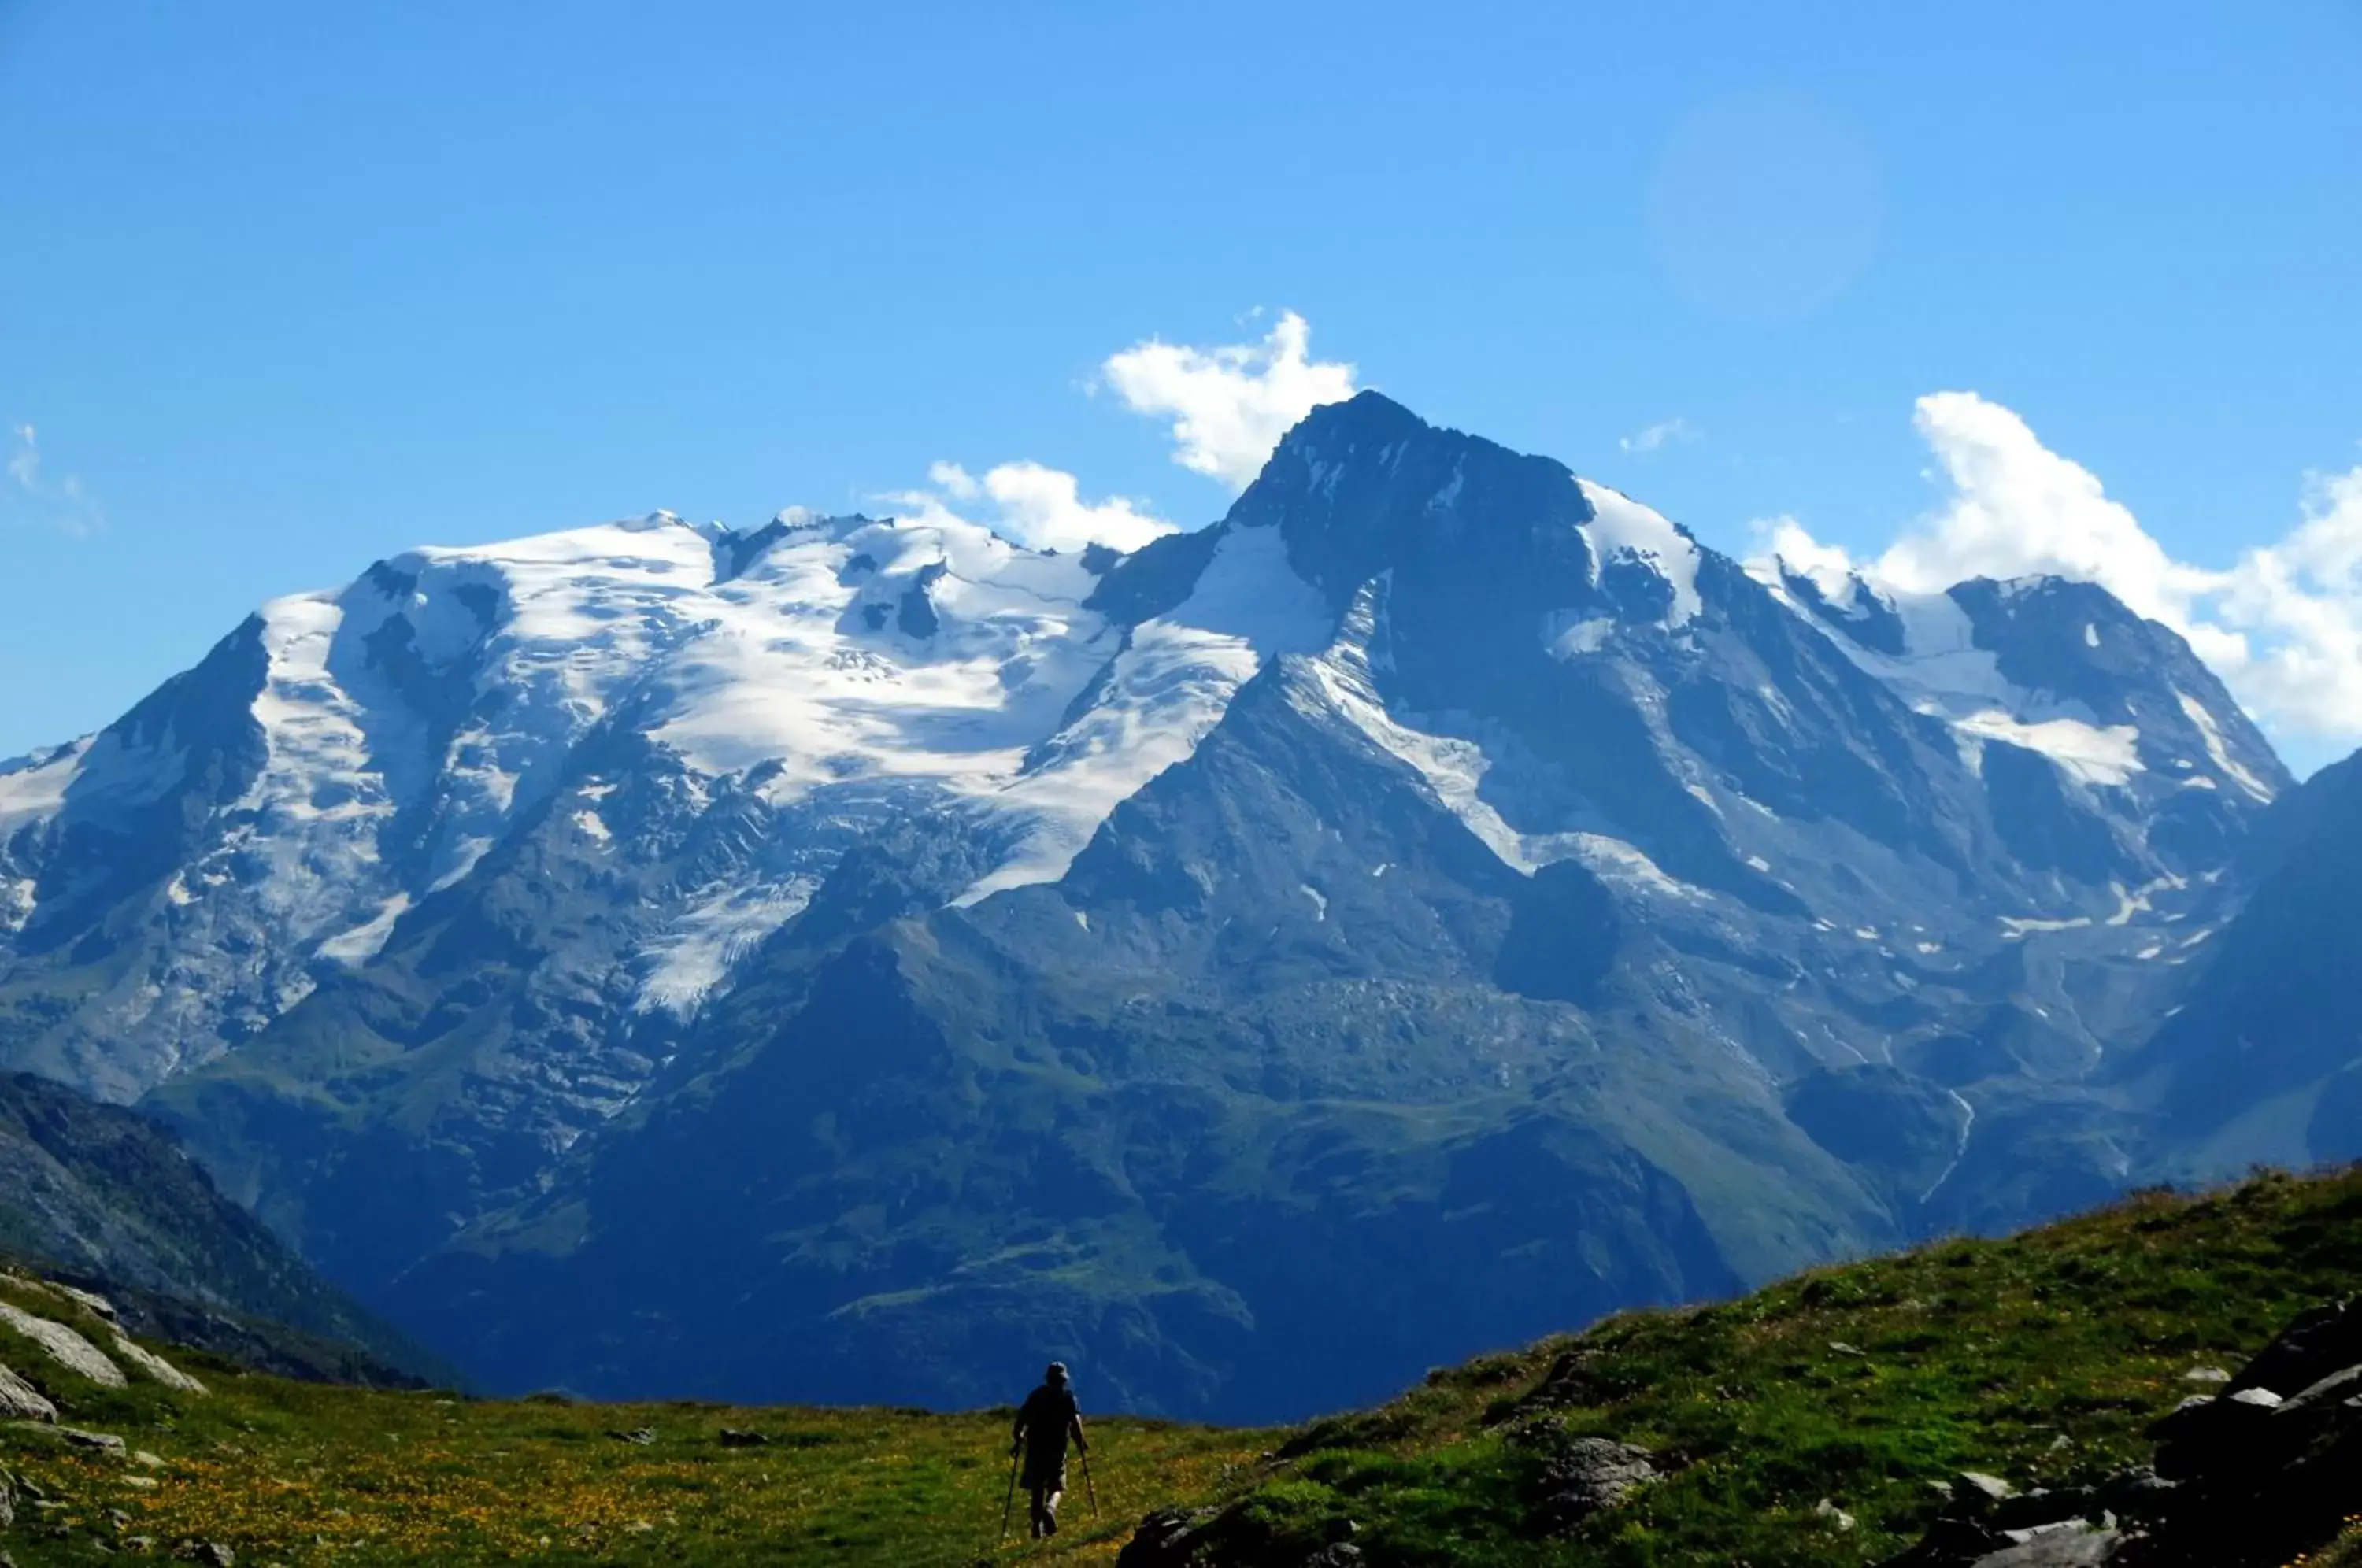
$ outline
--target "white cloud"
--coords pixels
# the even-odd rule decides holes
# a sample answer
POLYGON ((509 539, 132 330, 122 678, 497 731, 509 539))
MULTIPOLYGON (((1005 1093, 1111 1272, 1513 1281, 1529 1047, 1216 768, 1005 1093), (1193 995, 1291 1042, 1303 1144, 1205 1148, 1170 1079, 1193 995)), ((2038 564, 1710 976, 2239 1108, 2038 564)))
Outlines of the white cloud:
POLYGON ((2362 742, 2362 468, 2308 480, 2298 525, 2278 543, 2247 550, 2228 567, 2212 568, 2177 560, 2083 467, 2047 448, 2020 415, 1972 392, 1941 392, 1918 399, 1914 421, 1937 459, 1951 493, 1875 558, 1856 562, 1839 547, 1821 544, 1793 517, 1760 524, 1769 549, 1829 588, 1853 569, 1879 586, 1916 592, 1938 591, 1966 579, 2048 573, 2098 583, 2138 613, 2180 632, 2274 736, 2310 751, 2362 742))
POLYGON ((1013 542, 1035 549, 1077 550, 1096 542, 1127 553, 1175 530, 1175 525, 1142 510, 1142 503, 1119 495, 1093 503, 1083 502, 1076 475, 1030 461, 1000 464, 977 479, 957 464, 938 461, 928 470, 933 490, 892 493, 880 499, 911 508, 921 520, 967 515, 956 508, 988 501, 991 513, 973 518, 1013 542))
POLYGON ((32 491, 39 486, 40 460, 36 428, 28 423, 13 427, 14 447, 6 469, 9 477, 20 490, 32 491))
MULTIPOLYGON (((1352 365, 1308 359, 1309 325, 1293 312, 1284 314, 1260 343, 1202 348, 1148 340, 1109 357, 1101 369, 1106 381, 1133 412, 1170 421, 1176 463, 1241 489, 1253 479, 1285 432, 1319 404, 1350 398, 1356 390, 1352 365)), ((1034 548, 1070 551, 1095 543, 1129 552, 1176 529, 1137 500, 1118 495, 1086 502, 1076 474, 1032 461, 1005 462, 977 475, 960 464, 941 460, 929 465, 927 488, 880 495, 920 520, 970 516, 1014 542, 1034 548)))
POLYGON ((1618 438, 1618 446, 1624 452, 1643 455, 1653 453, 1669 445, 1683 444, 1699 439, 1702 434, 1683 417, 1678 416, 1649 425, 1634 435, 1618 438))
POLYGON ((30 423, 10 427, 10 450, 5 468, 7 482, 0 487, 0 523, 17 523, 54 528, 71 536, 84 536, 104 527, 105 519, 77 477, 70 473, 52 482, 46 478, 37 431, 30 423))
MULTIPOLYGON (((1175 462, 1241 489, 1253 480, 1286 431, 1319 404, 1351 397, 1355 390, 1353 366, 1308 358, 1309 327, 1300 315, 1286 312, 1260 343, 1203 348, 1149 340, 1110 356, 1102 367, 1105 379, 1132 411, 1171 422, 1175 462)), ((1016 543, 1038 549, 1075 550, 1094 543, 1129 552, 1176 529, 1136 500, 1120 496, 1086 502, 1076 474, 1032 461, 1003 462, 978 477, 958 463, 938 460, 928 470, 929 488, 879 496, 924 520, 989 509, 975 519, 1016 543)))
POLYGON ((1134 412, 1171 420, 1177 463, 1242 490, 1253 480, 1285 432, 1319 404, 1345 400, 1355 392, 1355 368, 1349 363, 1312 360, 1308 356, 1309 327, 1302 316, 1288 311, 1260 343, 1201 348, 1148 339, 1112 356, 1101 367, 1106 381, 1134 412))
POLYGON ((929 481, 955 500, 973 501, 981 493, 981 486, 961 465, 938 460, 929 467, 929 481))
POLYGON ((1078 482, 1075 475, 1030 461, 998 465, 984 476, 983 490, 999 507, 1002 532, 1036 548, 1076 549, 1094 542, 1129 552, 1174 529, 1174 525, 1140 510, 1139 504, 1124 497, 1111 497, 1094 505, 1080 501, 1078 482))

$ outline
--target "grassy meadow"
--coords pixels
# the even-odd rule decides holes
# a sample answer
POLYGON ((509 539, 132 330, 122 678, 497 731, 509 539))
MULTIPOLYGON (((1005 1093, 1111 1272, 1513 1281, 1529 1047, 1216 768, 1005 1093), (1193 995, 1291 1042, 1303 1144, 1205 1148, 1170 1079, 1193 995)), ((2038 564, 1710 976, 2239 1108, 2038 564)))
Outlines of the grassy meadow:
MULTIPOLYGON (((1098 1516, 1076 1481, 1065 1535, 1039 1548, 1024 1540, 1021 1498, 998 1557, 1008 1562, 1110 1562, 1140 1516, 1160 1506, 1203 1507, 1222 1563, 1291 1568, 1324 1542, 1351 1537, 1371 1565, 1792 1564, 1873 1562, 1912 1540, 1934 1510, 1932 1482, 1972 1467, 2028 1485, 2088 1481, 2145 1456, 2144 1425, 2195 1389, 2193 1368, 2235 1368, 2300 1308, 2362 1289, 2362 1170, 2305 1179, 2269 1175, 2205 1197, 2139 1194, 2100 1212, 2002 1241, 1946 1240, 1899 1255, 1816 1270, 1726 1305, 1621 1315, 1574 1335, 1440 1371, 1393 1404, 1279 1432, 1108 1419, 1094 1421, 1098 1516), (1669 1475, 1567 1540, 1544 1539, 1535 1516, 1540 1458, 1518 1434, 1539 1419, 1650 1446, 1669 1475)), ((127 1391, 98 1388, 0 1327, 0 1359, 57 1399, 68 1424, 124 1438, 128 1455, 94 1452, 32 1428, 0 1428, 0 1464, 30 1484, 0 1542, 22 1568, 221 1541, 247 1563, 425 1562, 971 1563, 991 1556, 1008 1481, 1007 1414, 479 1400, 292 1383, 159 1346, 213 1392, 188 1396, 138 1378, 127 1391), (760 1446, 726 1445, 724 1430, 763 1433, 760 1446)), ((0 1278, 0 1297, 110 1343, 104 1325, 26 1281, 0 1278)), ((2316 1563, 2362 1563, 2362 1535, 2350 1529, 2316 1563)))

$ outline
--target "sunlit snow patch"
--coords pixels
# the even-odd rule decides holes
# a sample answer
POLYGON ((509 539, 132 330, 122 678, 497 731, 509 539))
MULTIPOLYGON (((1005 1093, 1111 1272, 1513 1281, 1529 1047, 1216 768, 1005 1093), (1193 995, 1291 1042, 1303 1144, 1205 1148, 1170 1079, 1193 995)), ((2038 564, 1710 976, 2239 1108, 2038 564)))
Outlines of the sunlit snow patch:
POLYGON ((2212 713, 2200 702, 2176 689, 2175 694, 2185 713, 2200 731, 2212 760, 2231 779, 2257 801, 2267 802, 2273 799, 2273 790, 2230 756, 2219 727, 2212 713))
POLYGON ((2080 720, 2062 718, 2026 722, 1997 710, 1987 710, 1953 719, 1955 728, 1974 737, 2005 742, 2047 756, 2073 777, 2087 784, 2121 786, 2145 768, 2137 755, 2138 731, 2132 725, 2096 726, 2080 720))
POLYGON ((668 933, 649 943, 639 955, 645 971, 634 1003, 635 1010, 688 1014, 725 981, 736 962, 807 907, 819 883, 815 878, 795 878, 778 885, 721 889, 693 901, 668 933))
POLYGON ((1334 641, 1319 656, 1290 662, 1302 680, 1291 686, 1291 698, 1302 711, 1332 712, 1417 772, 1436 802, 1457 818, 1506 864, 1526 875, 1561 860, 1574 859, 1605 878, 1660 895, 1691 900, 1705 899, 1704 890, 1668 876, 1643 850, 1620 839, 1584 831, 1525 835, 1510 825, 1479 791, 1491 762, 1480 746, 1470 740, 1422 732, 1403 723, 1387 711, 1374 679, 1367 650, 1377 635, 1390 578, 1382 578, 1358 593, 1334 641))
POLYGON ((1593 581, 1597 584, 1601 564, 1619 559, 1640 560, 1666 580, 1674 595, 1665 624, 1677 628, 1697 616, 1703 605, 1695 585, 1700 548, 1663 515, 1610 488, 1577 477, 1575 481, 1595 513, 1591 521, 1579 526, 1593 557, 1593 581))
POLYGON ((1004 785, 973 793, 991 810, 1025 824, 1017 847, 1001 866, 964 891, 955 902, 965 907, 1004 889, 1056 880, 1113 810, 1166 767, 1189 757, 1267 656, 1316 649, 1328 639, 1332 620, 1325 600, 1293 570, 1279 529, 1241 527, 1223 535, 1190 597, 1175 610, 1134 628, 1129 645, 1109 662, 1103 685, 1090 708, 1045 744, 1036 766, 1004 785))

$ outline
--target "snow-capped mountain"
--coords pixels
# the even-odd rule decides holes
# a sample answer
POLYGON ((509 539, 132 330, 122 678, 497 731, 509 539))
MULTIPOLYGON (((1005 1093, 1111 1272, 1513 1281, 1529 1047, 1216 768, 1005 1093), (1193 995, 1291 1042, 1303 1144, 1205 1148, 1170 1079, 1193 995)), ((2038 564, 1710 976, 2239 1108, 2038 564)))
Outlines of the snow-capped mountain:
POLYGON ((223 1179, 339 1278, 494 1383, 830 1397, 970 1397, 958 1368, 1052 1329, 1140 1407, 1264 1413, 1363 1397, 1435 1360, 1634 1300, 1689 1296, 1936 1226, 2003 1224, 2112 1189, 2148 1157, 2108 1066, 2149 1031, 2245 889, 2236 855, 2291 781, 2255 728, 2179 638, 2083 583, 1976 581, 1923 599, 1718 555, 1639 502, 1364 395, 1313 413, 1220 523, 1125 555, 1032 553, 960 522, 785 516, 744 535, 666 517, 381 562, 341 592, 277 601, 100 736, 0 769, 0 1055, 171 1115, 223 1179))
POLYGON ((373 959, 404 911, 468 878, 491 848, 548 814, 588 859, 630 867, 644 909, 600 979, 631 1011, 692 1009, 745 951, 796 914, 844 847, 899 815, 946 812, 998 847, 993 866, 963 898, 1057 877, 1116 801, 1190 750, 1264 654, 1319 641, 1319 602, 1254 534, 1213 550, 1185 600, 1133 624, 1087 607, 1104 563, 1022 550, 971 525, 788 516, 748 536, 657 516, 474 549, 425 549, 375 565, 345 591, 274 601, 176 680, 101 734, 0 770, 0 915, 17 975, 64 974, 65 1005, 39 1034, 11 1037, 9 1056, 127 1099, 221 1054, 311 992, 324 971, 373 959))

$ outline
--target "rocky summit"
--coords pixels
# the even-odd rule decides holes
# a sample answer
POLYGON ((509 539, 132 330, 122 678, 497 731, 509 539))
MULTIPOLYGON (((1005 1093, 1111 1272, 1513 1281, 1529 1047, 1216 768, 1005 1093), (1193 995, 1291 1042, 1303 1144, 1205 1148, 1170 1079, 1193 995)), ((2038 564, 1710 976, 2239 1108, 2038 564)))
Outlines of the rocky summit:
POLYGON ((171 1120, 218 1180, 338 1284, 495 1389, 980 1404, 1008 1367, 1054 1353, 1087 1370, 1101 1400, 1148 1412, 1281 1419, 1376 1397, 1433 1364, 1639 1304, 1724 1296, 1821 1260, 2064 1212, 2150 1178, 2355 1153, 2352 1032, 2263 1030, 2259 1010, 2335 990, 2357 812, 2337 769, 2301 788, 2188 646, 2092 585, 2039 578, 1901 596, 1853 577, 1721 556, 1641 502, 1364 393, 1308 415, 1222 520, 1128 554, 1032 552, 956 520, 787 515, 750 533, 650 519, 380 562, 342 591, 275 601, 103 733, 0 767, 0 1058, 171 1120))

